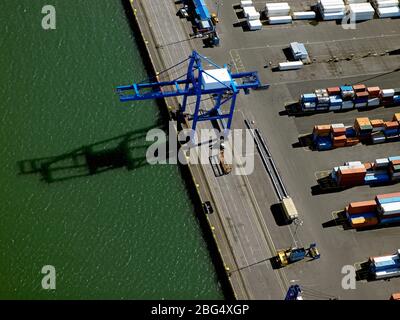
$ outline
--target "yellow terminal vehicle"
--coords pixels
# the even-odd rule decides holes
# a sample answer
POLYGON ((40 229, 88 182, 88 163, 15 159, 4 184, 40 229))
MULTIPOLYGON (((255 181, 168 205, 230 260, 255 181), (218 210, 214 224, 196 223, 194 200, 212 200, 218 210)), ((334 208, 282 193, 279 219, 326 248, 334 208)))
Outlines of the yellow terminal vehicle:
POLYGON ((279 267, 283 267, 288 265, 289 264, 302 260, 306 257, 308 256, 309 257, 313 260, 318 259, 320 258, 320 254, 317 248, 315 243, 312 243, 309 248, 292 248, 284 250, 278 250, 275 258, 277 266, 279 267))

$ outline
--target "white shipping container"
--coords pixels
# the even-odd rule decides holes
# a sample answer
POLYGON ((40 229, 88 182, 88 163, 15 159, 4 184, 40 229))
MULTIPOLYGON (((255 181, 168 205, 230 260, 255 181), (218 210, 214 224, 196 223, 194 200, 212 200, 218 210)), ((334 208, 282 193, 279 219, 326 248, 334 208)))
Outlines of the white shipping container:
POLYGON ((303 12, 293 12, 292 16, 294 20, 309 19, 315 19, 316 17, 316 13, 313 11, 305 11, 303 12))
POLYGON ((303 67, 303 62, 301 61, 295 61, 293 62, 287 62, 279 63, 279 70, 283 71, 286 70, 294 70, 299 69, 303 67))
POLYGON ((376 159, 375 162, 375 167, 379 168, 383 168, 388 166, 389 164, 389 159, 387 158, 383 158, 379 159, 376 159))
POLYGON ((377 12, 379 17, 382 18, 400 17, 400 8, 398 7, 385 7, 381 8, 378 8, 377 12))
POLYGON ((368 106, 372 107, 375 106, 379 106, 380 104, 380 99, 378 98, 371 98, 373 99, 369 99, 368 102, 368 106))
POLYGON ((241 0, 240 4, 242 8, 246 7, 253 6, 252 0, 241 0))
POLYGON ((379 206, 379 211, 384 215, 399 214, 400 212, 400 202, 394 202, 390 203, 384 203, 379 206))
POLYGON ((253 30, 258 30, 262 29, 262 24, 260 20, 247 20, 247 23, 250 30, 255 31, 253 30))
POLYGON ((342 105, 342 109, 350 109, 354 108, 354 105, 353 101, 343 101, 342 105))
POLYGON ((254 10, 255 11, 249 11, 247 17, 248 20, 260 20, 260 13, 254 10))
POLYGON ((382 89, 381 92, 382 97, 390 97, 394 96, 395 91, 393 90, 395 89, 382 89))
POLYGON ((343 19, 344 15, 344 12, 340 12, 336 13, 323 13, 322 16, 323 20, 327 21, 334 20, 339 20, 343 19))
POLYGON ((342 123, 339 123, 335 124, 331 124, 331 127, 335 129, 336 128, 343 128, 346 126, 342 123))
POLYGON ((399 0, 382 0, 378 1, 370 1, 376 6, 374 7, 379 8, 392 7, 399 6, 399 0))
POLYGON ((271 24, 281 24, 292 23, 292 17, 290 16, 278 16, 276 17, 269 17, 268 21, 270 25, 271 24))

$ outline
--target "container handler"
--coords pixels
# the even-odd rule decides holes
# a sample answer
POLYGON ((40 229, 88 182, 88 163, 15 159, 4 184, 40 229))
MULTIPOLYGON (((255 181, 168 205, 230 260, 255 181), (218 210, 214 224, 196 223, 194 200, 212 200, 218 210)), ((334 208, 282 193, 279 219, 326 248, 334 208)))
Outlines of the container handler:
POLYGON ((284 267, 288 265, 304 259, 304 258, 308 256, 309 257, 313 260, 319 259, 320 258, 320 254, 317 248, 315 243, 314 243, 309 246, 309 248, 291 248, 284 250, 278 250, 275 258, 277 266, 280 267, 284 267))

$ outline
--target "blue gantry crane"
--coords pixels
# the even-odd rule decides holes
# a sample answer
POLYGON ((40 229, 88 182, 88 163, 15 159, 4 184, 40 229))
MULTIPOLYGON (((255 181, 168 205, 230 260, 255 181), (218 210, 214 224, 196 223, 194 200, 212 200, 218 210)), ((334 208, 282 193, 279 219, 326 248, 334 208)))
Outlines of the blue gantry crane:
POLYGON ((121 102, 154 99, 183 96, 178 113, 182 116, 186 116, 188 96, 196 96, 194 112, 189 116, 189 120, 192 120, 192 129, 196 130, 197 123, 201 121, 207 121, 227 119, 226 127, 223 122, 224 129, 229 131, 232 122, 236 101, 237 95, 242 89, 246 95, 253 89, 268 88, 268 85, 262 85, 257 72, 253 72, 231 73, 227 66, 222 67, 195 51, 193 51, 189 57, 170 68, 160 73, 162 73, 188 62, 187 73, 171 81, 162 81, 134 84, 117 87, 121 102), (211 109, 205 111, 200 109, 202 97, 205 95, 213 95, 214 104, 211 109), (224 113, 221 109, 223 106, 230 103, 229 111, 224 113), (207 70, 203 68, 203 63, 210 65, 214 68, 207 70))

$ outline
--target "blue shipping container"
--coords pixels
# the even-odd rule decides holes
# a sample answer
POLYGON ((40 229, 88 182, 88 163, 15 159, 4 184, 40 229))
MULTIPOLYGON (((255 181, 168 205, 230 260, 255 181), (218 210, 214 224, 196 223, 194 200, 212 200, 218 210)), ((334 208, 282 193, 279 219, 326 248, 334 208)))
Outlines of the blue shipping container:
POLYGON ((382 183, 384 183, 390 181, 390 177, 389 175, 385 173, 381 173, 377 174, 375 173, 371 173, 373 174, 367 174, 365 177, 365 184, 382 183))
POLYGON ((390 197, 392 198, 387 198, 379 199, 378 202, 380 204, 391 203, 396 202, 400 202, 400 197, 390 197))
POLYGON ((342 92, 345 91, 353 91, 353 87, 351 86, 341 86, 340 89, 342 92))
POLYGON ((381 219, 380 223, 383 224, 399 223, 400 221, 400 217, 395 217, 391 218, 387 218, 381 219))

